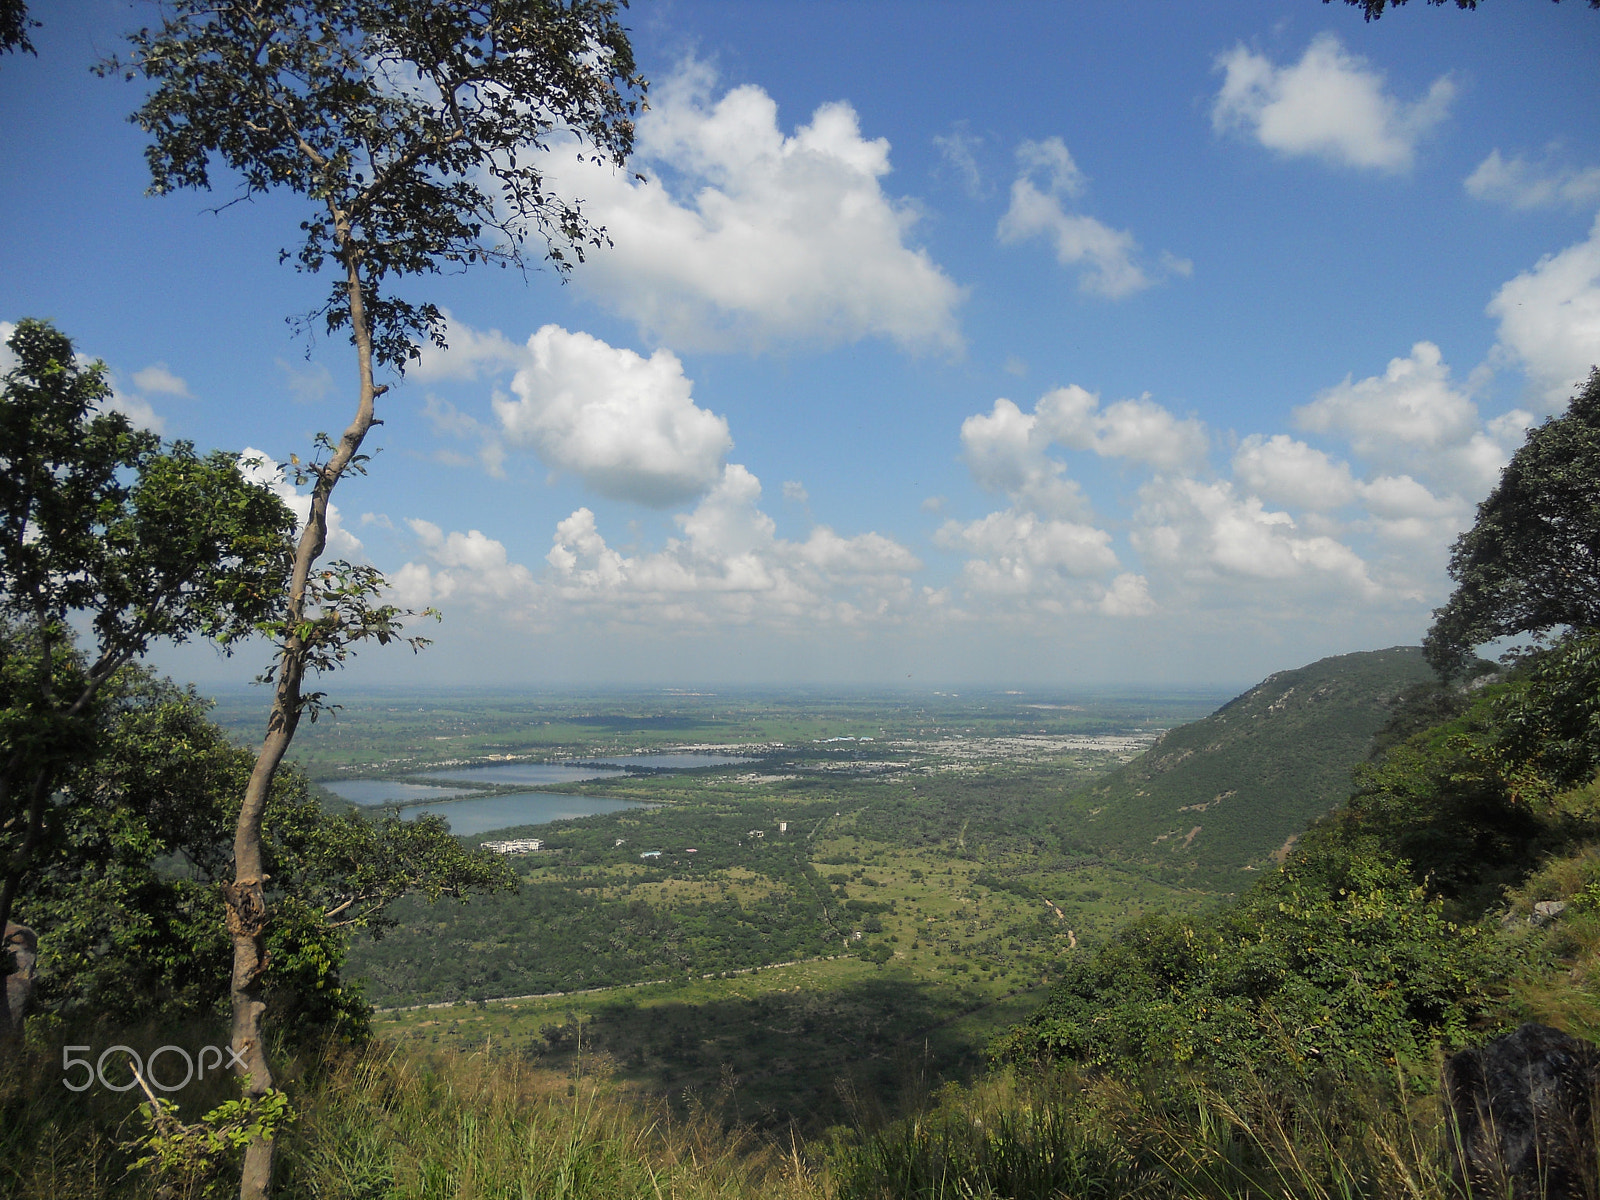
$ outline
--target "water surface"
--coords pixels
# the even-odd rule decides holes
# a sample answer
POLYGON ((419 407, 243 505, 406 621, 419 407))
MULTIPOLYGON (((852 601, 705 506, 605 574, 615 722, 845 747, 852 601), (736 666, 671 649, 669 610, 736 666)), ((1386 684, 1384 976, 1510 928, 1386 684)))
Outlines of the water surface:
POLYGON ((687 753, 624 755, 578 761, 578 765, 541 763, 505 763, 421 772, 417 773, 428 778, 486 785, 550 785, 616 777, 625 773, 617 768, 632 767, 679 770, 739 764, 754 761, 748 758, 722 755, 687 753))
POLYGON ((561 820, 572 819, 637 808, 649 808, 653 806, 636 802, 599 797, 576 796, 550 793, 530 792, 445 803, 410 806, 397 810, 403 820, 413 820, 425 814, 434 814, 446 818, 454 835, 465 836, 521 825, 538 825, 561 820))
POLYGON ((573 767, 560 764, 532 763, 501 763, 475 767, 426 771, 419 774, 429 778, 484 785, 546 785, 568 783, 618 776, 625 773, 618 769, 607 769, 596 766, 573 767))
POLYGON ((323 787, 344 799, 362 806, 423 800, 440 800, 455 796, 472 794, 469 789, 439 787, 419 784, 381 780, 356 779, 321 783, 323 787))

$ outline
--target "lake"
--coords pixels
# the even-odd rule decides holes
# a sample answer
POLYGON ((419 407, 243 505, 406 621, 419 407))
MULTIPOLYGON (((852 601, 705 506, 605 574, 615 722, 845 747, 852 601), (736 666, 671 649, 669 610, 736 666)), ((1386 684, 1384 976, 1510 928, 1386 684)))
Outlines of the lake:
POLYGON ((454 835, 467 836, 522 825, 536 825, 636 808, 649 808, 654 806, 636 802, 597 797, 531 792, 436 804, 409 806, 398 810, 402 820, 413 820, 427 813, 445 817, 454 835))
POLYGON ((485 785, 500 784, 550 785, 614 777, 625 773, 613 768, 630 766, 663 769, 688 769, 741 764, 755 760, 747 758, 687 753, 629 755, 590 760, 593 765, 574 765, 541 763, 505 763, 474 767, 430 771, 419 773, 427 778, 485 785))
POLYGON ((337 782, 324 782, 322 786, 342 798, 358 805, 369 805, 426 800, 440 800, 455 796, 473 794, 471 789, 451 788, 390 781, 357 779, 337 782))
POLYGON ((547 785, 577 782, 618 776, 624 774, 621 770, 592 767, 574 767, 558 764, 532 763, 504 763, 477 767, 429 771, 420 773, 427 778, 484 785, 547 785))

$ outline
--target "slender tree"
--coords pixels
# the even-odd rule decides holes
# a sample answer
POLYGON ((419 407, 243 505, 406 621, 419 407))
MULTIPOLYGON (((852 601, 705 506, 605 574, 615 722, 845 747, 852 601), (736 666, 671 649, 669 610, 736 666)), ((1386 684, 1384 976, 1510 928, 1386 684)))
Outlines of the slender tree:
MULTIPOLYGON (((296 552, 272 679, 275 691, 264 737, 240 812, 234 848, 235 879, 226 892, 234 951, 232 1039, 256 1097, 273 1085, 262 1037, 265 903, 260 825, 271 781, 313 696, 302 691, 306 672, 337 664, 356 639, 397 637, 400 613, 373 603, 381 582, 374 572, 341 566, 316 568, 326 544, 328 503, 340 479, 361 466, 361 445, 376 420, 375 403, 387 389, 377 372, 401 372, 426 337, 443 346, 441 313, 433 304, 405 299, 389 290, 400 279, 480 262, 520 264, 528 240, 560 271, 606 240, 574 201, 551 194, 539 165, 540 152, 573 153, 621 167, 632 147, 634 116, 644 89, 614 0, 171 0, 160 28, 134 33, 129 60, 102 68, 149 80, 154 89, 132 117, 152 138, 147 154, 154 193, 209 186, 217 162, 230 171, 244 197, 285 188, 309 202, 300 245, 281 254, 306 272, 331 271, 334 284, 318 311, 330 331, 347 330, 355 352, 355 414, 347 427, 304 472, 312 487, 310 512, 296 552)), ((272 1142, 264 1138, 248 1146, 240 1196, 265 1197, 271 1186, 272 1142)))
POLYGON ((23 320, 6 343, 18 361, 0 385, 0 928, 6 920, 54 815, 50 797, 70 767, 93 749, 95 706, 109 680, 159 638, 180 641, 203 635, 228 646, 277 614, 288 572, 293 516, 272 493, 244 479, 232 454, 197 455, 187 442, 164 448, 156 435, 133 428, 124 415, 103 409, 111 394, 102 363, 80 364, 67 337, 43 321, 23 320), (87 653, 79 653, 72 621, 87 626, 87 653))
MULTIPOLYGON (((220 884, 232 878, 231 845, 237 811, 254 758, 206 716, 209 703, 134 663, 106 685, 92 756, 75 763, 53 799, 59 818, 19 901, 18 915, 51 934, 41 946, 37 999, 68 1018, 116 1012, 124 1022, 207 1020, 227 1001, 229 980, 220 884)), ((313 797, 303 772, 283 769, 276 777, 264 824, 265 857, 275 918, 269 928, 269 993, 296 1044, 314 1043, 332 1033, 361 1037, 371 1015, 358 990, 344 986, 342 969, 350 937, 359 929, 376 938, 397 923, 387 909, 410 893, 432 901, 516 888, 516 878, 501 855, 464 846, 438 817, 372 821, 353 811, 333 816, 313 797)))

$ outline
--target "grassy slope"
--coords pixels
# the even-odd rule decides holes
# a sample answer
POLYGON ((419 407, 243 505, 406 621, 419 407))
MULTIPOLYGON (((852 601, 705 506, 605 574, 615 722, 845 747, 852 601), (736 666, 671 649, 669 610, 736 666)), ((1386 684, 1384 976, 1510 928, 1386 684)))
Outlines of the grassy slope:
POLYGON ((1240 872, 1260 870, 1312 821, 1349 795, 1351 769, 1365 757, 1372 738, 1388 718, 1392 702, 1403 689, 1431 677, 1418 647, 1398 647, 1328 658, 1299 669, 1276 673, 1202 720, 1169 731, 1141 758, 1068 796, 1062 808, 1063 829, 1103 852, 1131 862, 1151 864, 1186 881, 1233 891, 1249 880, 1240 872))

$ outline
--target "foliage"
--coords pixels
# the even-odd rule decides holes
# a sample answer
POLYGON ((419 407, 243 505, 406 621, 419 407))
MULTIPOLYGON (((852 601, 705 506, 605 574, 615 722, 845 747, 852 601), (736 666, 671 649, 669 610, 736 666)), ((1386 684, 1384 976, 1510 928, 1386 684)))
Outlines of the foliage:
POLYGON ((178 1118, 176 1102, 151 1095, 140 1114, 147 1128, 144 1134, 122 1149, 143 1155, 132 1162, 130 1171, 145 1171, 156 1178, 163 1194, 182 1200, 223 1195, 232 1190, 221 1174, 252 1140, 271 1139, 294 1117, 286 1093, 273 1089, 260 1096, 245 1095, 218 1105, 196 1122, 186 1124, 178 1118))
POLYGON ((180 642, 199 635, 228 646, 278 615, 287 574, 293 517, 273 493, 244 480, 234 456, 219 452, 201 457, 184 441, 163 448, 156 435, 134 429, 123 415, 103 409, 111 394, 103 363, 79 364, 69 339, 45 322, 24 319, 7 342, 17 361, 0 390, 0 698, 0 922, 4 925, 58 807, 50 799, 62 777, 89 755, 100 732, 96 707, 101 689, 157 638, 180 642), (76 648, 71 621, 89 626, 91 650, 81 655, 76 648))
POLYGON ((954 1197, 1006 1197, 1010 1200, 1056 1200, 1060 1197, 1249 1200, 1270 1196, 1282 1200, 1442 1200, 1462 1194, 1450 1182, 1445 1152, 1446 1122, 1439 1099, 1385 1082, 1344 1083, 1336 1090, 1307 1086, 1272 1091, 1247 1078, 1228 1095, 1190 1079, 1166 1077, 1162 1090, 1056 1069, 1033 1077, 1007 1072, 968 1090, 946 1086, 927 1111, 867 1135, 833 1156, 834 1196, 839 1200, 941 1200, 954 1197))
POLYGON ((1042 1012, 997 1044, 998 1053, 1011 1058, 1066 1059, 1126 1073, 1145 1068, 1192 1067, 1219 1081, 1260 1072, 1290 1080, 1325 1070, 1358 1075, 1428 1058, 1434 1041, 1459 1046, 1488 1008, 1496 972, 1485 931, 1451 922, 1400 864, 1370 854, 1297 856, 1230 907, 1211 917, 1151 916, 1135 922, 1090 954, 1072 957, 1042 1012))
MULTIPOLYGON (((812 870, 808 875, 804 837, 769 837, 747 848, 740 845, 751 821, 748 814, 701 810, 670 813, 671 838, 696 847, 696 856, 670 854, 647 864, 637 852, 657 845, 642 840, 640 823, 624 827, 604 818, 562 825, 561 852, 544 852, 519 861, 523 882, 519 892, 468 908, 445 911, 417 899, 395 906, 402 927, 380 942, 359 941, 350 966, 368 979, 375 997, 386 1003, 432 1002, 602 986, 734 969, 837 952, 852 929, 812 870), (675 881, 706 878, 737 865, 752 874, 737 896, 724 890, 664 903, 675 881), (624 857, 637 865, 616 876, 604 867, 624 857), (630 836, 623 848, 611 846, 620 827, 630 836)), ((795 806, 792 825, 823 815, 822 806, 795 806)))
POLYGON ((1278 672, 1201 720, 1169 730, 1145 755, 1069 794, 1061 821, 1080 845, 1159 868, 1165 877, 1231 892, 1241 885, 1241 868, 1271 867, 1269 856, 1348 795, 1350 770, 1364 759, 1402 694, 1427 682, 1431 674, 1416 648, 1399 648, 1337 656, 1293 670, 1278 672))
POLYGON ((944 1200, 948 1197, 989 1196, 1051 1200, 1060 1196, 1097 1200, 1147 1193, 1161 1173, 1152 1156, 1140 1156, 1137 1144, 1118 1137, 1109 1122, 1094 1122, 1072 1099, 1047 1085, 1034 1089, 1001 1089, 992 1085, 969 1094, 954 1086, 942 1089, 930 1109, 868 1135, 859 1144, 843 1149, 835 1171, 837 1200, 944 1200))
POLYGON ((273 494, 244 480, 234 456, 221 452, 199 457, 190 443, 178 442, 164 449, 156 435, 133 428, 123 414, 103 409, 111 394, 103 364, 78 365, 71 342, 45 322, 23 320, 7 343, 19 363, 5 378, 0 404, 0 616, 40 632, 78 612, 91 619, 97 653, 89 678, 103 679, 158 638, 182 641, 198 634, 225 645, 252 632, 275 612, 287 572, 292 516, 273 494))
POLYGON ((1345 1072, 1391 1061, 1426 1059, 1432 1045, 1461 1046, 1475 1027, 1493 1020, 1513 964, 1493 952, 1491 932, 1475 922, 1551 855, 1600 834, 1600 813, 1589 785, 1600 764, 1600 636, 1569 636, 1548 650, 1526 657, 1510 675, 1470 692, 1416 688, 1379 740, 1387 749, 1357 770, 1355 791, 1346 806, 1312 829, 1281 870, 1261 880, 1235 905, 1209 918, 1158 916, 1136 922, 1089 956, 1073 960, 1043 1013, 1004 1043, 1008 1054, 1063 1058, 1126 1070, 1135 1063, 1197 1064, 1207 1071, 1262 1071, 1272 1061, 1300 1074, 1317 1067, 1345 1072))
POLYGON ((1449 571, 1458 586, 1436 617, 1423 645, 1431 664, 1444 675, 1459 674, 1475 647, 1495 639, 1520 634, 1542 635, 1562 626, 1584 631, 1600 625, 1600 494, 1594 484, 1600 476, 1600 369, 1596 369, 1573 397, 1566 412, 1529 431, 1525 445, 1514 454, 1495 489, 1479 506, 1474 526, 1459 537, 1452 550, 1449 571))
MULTIPOLYGON (((353 325, 350 277, 359 275, 366 320, 378 363, 399 368, 416 355, 420 337, 443 343, 443 318, 433 303, 417 304, 379 292, 388 279, 484 261, 520 262, 520 245, 531 232, 544 240, 550 262, 563 271, 604 239, 576 204, 548 192, 536 154, 575 141, 595 160, 621 165, 631 150, 640 79, 614 0, 461 0, 448 4, 420 4, 410 0, 324 0, 310 4, 178 0, 164 9, 162 28, 134 33, 127 77, 143 76, 156 86, 132 118, 153 139, 147 153, 153 193, 209 188, 217 159, 237 177, 244 196, 285 188, 314 202, 301 245, 280 255, 313 273, 334 259, 340 276, 320 311, 330 331, 353 325)), ((113 60, 102 72, 125 69, 113 60)))
MULTIPOLYGON (((176 0, 164 9, 161 29, 134 33, 129 64, 103 63, 100 70, 144 77, 155 86, 132 118, 153 138, 146 152, 154 193, 209 188, 216 159, 238 179, 242 198, 284 188, 311 202, 299 249, 279 252, 307 273, 332 265, 336 279, 319 311, 330 332, 347 328, 356 353, 357 393, 354 415, 337 442, 319 438, 328 456, 304 469, 314 484, 278 621, 274 696, 257 760, 238 813, 233 882, 223 885, 233 954, 234 1037, 257 1095, 272 1085, 261 1029, 268 905, 262 831, 270 786, 308 705, 314 717, 320 696, 301 694, 305 672, 341 663, 354 641, 394 638, 401 613, 372 601, 378 578, 346 566, 312 575, 326 547, 331 495, 346 472, 362 470, 361 446, 377 419, 375 369, 403 370, 424 337, 444 346, 442 312, 388 292, 393 280, 489 261, 522 263, 521 244, 533 233, 558 269, 604 239, 577 206, 546 191, 535 157, 555 145, 584 147, 593 161, 621 166, 632 146, 636 94, 644 90, 613 0, 464 0, 443 4, 404 0, 226 0, 176 0)), ((265 1198, 271 1186, 273 1144, 257 1141, 246 1154, 240 1196, 265 1198)))
MULTIPOLYGON (((19 914, 43 930, 39 1000, 49 1009, 81 1020, 115 1012, 122 1020, 165 1019, 205 1020, 220 1010, 228 990, 220 885, 232 864, 229 838, 254 755, 231 745, 194 694, 140 672, 124 672, 97 751, 67 782, 57 800, 56 834, 27 889, 19 914)), ((303 776, 285 771, 276 781, 266 820, 267 858, 278 910, 267 931, 270 959, 266 981, 281 1014, 280 1029, 303 1041, 331 1029, 358 1035, 365 1027, 365 1003, 343 982, 342 967, 350 936, 360 928, 380 933, 393 923, 388 906, 406 894, 455 898, 514 885, 503 864, 484 852, 465 850, 437 820, 368 822, 356 814, 329 816, 310 798, 303 776)))
MULTIPOLYGON (((1567 636, 1547 650, 1528 656, 1510 674, 1471 693, 1457 693, 1459 710, 1453 717, 1394 742, 1382 757, 1357 769, 1356 790, 1346 806, 1308 836, 1308 844, 1331 841, 1379 846, 1408 863, 1415 879, 1449 900, 1456 911, 1471 920, 1498 904, 1504 889, 1520 882, 1545 858, 1594 835, 1598 812, 1572 793, 1600 770, 1600 636, 1567 636)), ((1402 712, 1396 724, 1409 725, 1411 719, 1402 712)))
POLYGON ((1567 636, 1547 652, 1531 657, 1521 679, 1498 706, 1498 747, 1507 764, 1542 781, 1541 796, 1553 799, 1555 795, 1591 781, 1600 767, 1600 633, 1567 636))
POLYGON ((0 52, 20 51, 32 54, 36 53, 28 34, 30 28, 37 27, 39 23, 29 17, 26 5, 22 0, 0 0, 0 52))
MULTIPOLYGON (((1346 4, 1363 9, 1364 19, 1369 22, 1379 19, 1387 8, 1396 8, 1405 4, 1408 0, 1345 0, 1346 4)), ((1463 10, 1476 10, 1479 0, 1453 0, 1457 8, 1463 10)), ((1443 6, 1453 1, 1451 0, 1425 0, 1430 6, 1443 6)), ((1600 0, 1588 0, 1590 8, 1600 9, 1600 0)), ((1333 0, 1322 0, 1326 4, 1333 0)))

